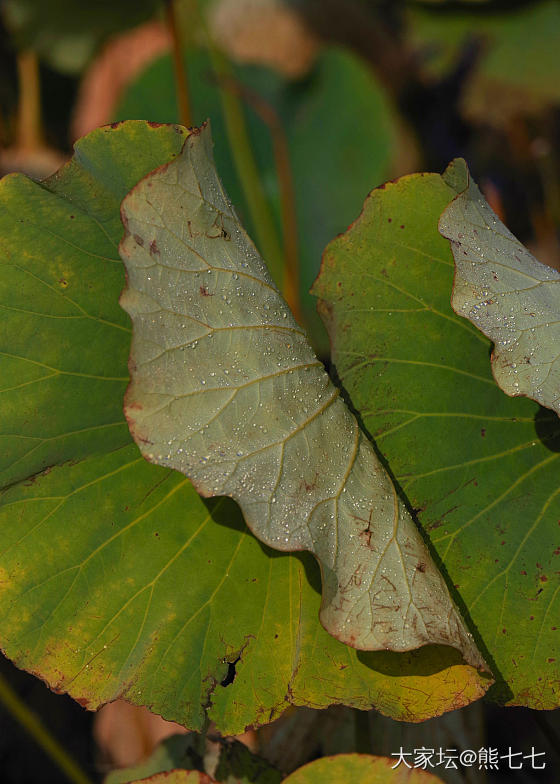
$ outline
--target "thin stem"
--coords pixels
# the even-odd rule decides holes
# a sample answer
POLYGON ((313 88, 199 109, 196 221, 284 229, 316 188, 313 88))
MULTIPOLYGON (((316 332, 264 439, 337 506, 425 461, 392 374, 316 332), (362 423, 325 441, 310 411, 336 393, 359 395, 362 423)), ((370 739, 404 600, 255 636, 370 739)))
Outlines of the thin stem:
POLYGON ((37 744, 41 747, 66 776, 68 780, 77 784, 92 784, 92 782, 45 727, 41 721, 23 702, 0 673, 0 702, 6 709, 23 727, 33 738, 37 744))
POLYGON ((41 149, 44 145, 41 116, 40 85, 39 67, 36 53, 29 51, 21 51, 17 56, 19 91, 17 130, 16 143, 17 147, 27 150, 41 149))
POLYGON ((372 753, 371 750, 370 712, 356 709, 353 710, 355 726, 355 752, 365 754, 372 753))
MULTIPOLYGON (((238 97, 232 90, 221 87, 220 93, 228 137, 235 166, 249 210, 259 248, 267 263, 270 272, 276 284, 281 288, 284 277, 284 267, 283 256, 272 214, 269 207, 252 151, 247 129, 242 105, 238 97)), ((232 80, 229 65, 225 58, 210 42, 209 49, 219 85, 232 80)))
POLYGON ((295 207, 295 194, 287 138, 279 116, 273 107, 259 95, 233 78, 228 78, 222 82, 224 87, 233 91, 244 98, 266 125, 271 136, 280 196, 284 253, 284 266, 282 272, 282 293, 298 322, 302 323, 302 312, 299 291, 299 264, 297 218, 295 207))
MULTIPOLYGON (((507 126, 508 139, 513 156, 514 162, 524 178, 528 178, 528 173, 534 164, 534 154, 532 150, 532 139, 527 120, 517 115, 507 126)), ((552 237, 555 241, 556 235, 556 227, 546 204, 543 209, 533 202, 528 205, 529 214, 536 242, 544 247, 548 246, 552 237)))
POLYGON ((4 117, 0 113, 0 149, 7 145, 8 135, 6 125, 7 127, 4 117))
POLYGON ((167 26, 171 37, 172 45, 172 54, 174 69, 177 101, 180 121, 185 127, 190 128, 193 124, 190 102, 190 97, 183 55, 182 38, 180 34, 178 20, 174 0, 165 0, 165 11, 167 26))

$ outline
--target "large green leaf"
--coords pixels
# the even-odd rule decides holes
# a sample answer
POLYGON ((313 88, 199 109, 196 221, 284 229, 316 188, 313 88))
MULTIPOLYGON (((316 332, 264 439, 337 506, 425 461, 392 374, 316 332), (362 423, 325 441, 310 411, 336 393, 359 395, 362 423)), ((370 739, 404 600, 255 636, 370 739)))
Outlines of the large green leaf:
POLYGON ((311 557, 280 555, 264 548, 248 533, 235 505, 227 499, 204 502, 181 476, 148 464, 132 443, 122 412, 130 337, 127 317, 118 304, 125 273, 116 249, 122 233, 118 206, 126 193, 145 173, 177 155, 185 137, 182 129, 127 123, 95 131, 78 143, 73 161, 58 175, 41 185, 15 174, 0 182, 1 289, 2 434, 0 596, 0 645, 16 663, 92 708, 121 695, 193 728, 202 728, 211 717, 222 732, 236 734, 249 724, 268 723, 291 703, 320 708, 339 701, 365 709, 375 706, 389 715, 416 721, 466 704, 483 695, 489 683, 449 647, 429 647, 408 654, 358 653, 330 637, 319 625, 318 571, 311 557))
POLYGON ((368 431, 373 435, 409 499, 477 629, 480 644, 501 684, 496 694, 512 703, 548 709, 558 705, 559 662, 558 647, 559 552, 558 521, 560 514, 557 473, 559 427, 556 418, 525 399, 507 399, 490 375, 487 339, 450 309, 453 261, 449 245, 437 232, 438 217, 456 192, 438 175, 414 175, 372 192, 356 225, 328 247, 315 291, 321 298, 333 346, 333 358, 339 375, 368 431))
MULTIPOLYGON (((300 260, 300 292, 306 319, 314 345, 326 353, 328 346, 315 311, 315 300, 307 293, 318 271, 323 247, 337 234, 343 232, 359 211, 366 193, 389 176, 395 151, 398 127, 388 99, 369 68, 348 50, 330 48, 325 50, 308 76, 297 82, 290 81, 263 67, 235 67, 235 78, 242 87, 260 95, 277 114, 285 131, 294 181, 300 260)), ((212 76, 211 60, 204 51, 189 50, 185 59, 190 88, 194 121, 199 125, 210 117, 216 144, 215 154, 218 171, 228 193, 250 235, 256 236, 232 163, 217 81, 212 76)), ((148 118, 161 122, 178 121, 171 57, 167 56, 152 62, 128 88, 114 114, 116 120, 148 118)), ((279 229, 281 224, 278 185, 269 129, 249 106, 245 113, 253 150, 279 229)))
POLYGON ((451 243, 456 269, 453 291, 452 306, 457 313, 467 318, 494 342, 492 369, 497 383, 508 394, 514 396, 525 395, 560 414, 560 272, 537 261, 495 215, 465 168, 464 162, 457 162, 453 168, 461 171, 447 172, 446 181, 453 187, 456 180, 458 194, 441 216, 438 229, 451 243))

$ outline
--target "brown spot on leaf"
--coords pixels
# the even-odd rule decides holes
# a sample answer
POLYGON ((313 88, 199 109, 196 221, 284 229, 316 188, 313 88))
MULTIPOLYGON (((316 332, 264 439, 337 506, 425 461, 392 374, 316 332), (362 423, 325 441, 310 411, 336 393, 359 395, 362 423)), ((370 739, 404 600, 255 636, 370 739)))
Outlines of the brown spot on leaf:
POLYGON ((133 235, 135 241, 138 245, 142 247, 144 244, 144 240, 140 235, 136 234, 133 235))
POLYGON ((150 242, 150 253, 153 255, 159 255, 160 252, 158 248, 156 240, 155 239, 150 242))
POLYGON ((359 535, 360 538, 365 545, 366 547, 371 548, 371 540, 372 532, 368 529, 365 530, 360 532, 359 535))
POLYGON ((299 486, 299 491, 302 493, 307 493, 311 492, 316 489, 317 485, 318 477, 318 472, 315 472, 315 476, 311 482, 309 482, 305 479, 301 479, 299 486))
POLYGON ((29 486, 34 484, 38 479, 47 475, 53 470, 54 466, 50 465, 26 478, 24 482, 24 486, 29 486))

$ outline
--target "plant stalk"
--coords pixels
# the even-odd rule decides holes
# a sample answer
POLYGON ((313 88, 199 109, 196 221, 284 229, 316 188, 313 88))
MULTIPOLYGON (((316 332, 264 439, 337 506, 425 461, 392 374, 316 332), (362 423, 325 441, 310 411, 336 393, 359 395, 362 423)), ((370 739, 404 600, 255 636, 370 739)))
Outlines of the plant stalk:
POLYGON ((165 13, 167 26, 171 37, 172 47, 172 55, 174 70, 177 101, 180 123, 188 128, 192 127, 193 123, 190 100, 190 96, 183 55, 182 38, 179 29, 179 25, 174 0, 165 0, 165 13))
POLYGON ((220 89, 220 93, 228 137, 236 170, 246 199, 259 248, 266 262, 273 279, 281 290, 284 277, 284 260, 272 214, 269 207, 253 154, 244 116, 243 107, 239 98, 232 90, 224 87, 232 78, 229 65, 224 56, 210 43, 209 49, 220 89))
POLYGON ((31 51, 20 51, 17 56, 17 61, 19 92, 16 140, 16 147, 25 150, 36 150, 44 147, 44 142, 41 115, 40 80, 38 60, 36 54, 31 51))
POLYGON ((271 136, 279 189, 282 220, 282 229, 284 252, 284 263, 282 271, 281 288, 283 295, 295 318, 301 325, 303 321, 299 290, 299 264, 297 218, 295 207, 295 192, 287 138, 279 116, 273 107, 259 95, 233 78, 223 81, 223 87, 234 92, 246 101, 267 126, 271 136))
POLYGON ((78 766, 30 708, 25 705, 18 695, 12 688, 2 674, 0 674, 0 702, 6 709, 22 726, 66 776, 68 780, 77 784, 92 784, 91 780, 78 766))
POLYGON ((371 743, 370 711, 368 711, 353 709, 354 720, 355 724, 355 751, 360 754, 372 754, 371 743))

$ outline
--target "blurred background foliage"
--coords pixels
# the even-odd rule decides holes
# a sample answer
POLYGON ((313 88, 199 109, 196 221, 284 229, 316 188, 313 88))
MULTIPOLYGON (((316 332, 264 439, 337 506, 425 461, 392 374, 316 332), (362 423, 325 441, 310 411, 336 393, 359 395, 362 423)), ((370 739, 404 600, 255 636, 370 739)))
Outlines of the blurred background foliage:
POLYGON ((106 122, 128 119, 174 122, 182 121, 173 74, 173 35, 179 36, 188 87, 191 125, 212 118, 218 168, 240 216, 276 275, 284 260, 296 270, 300 315, 321 355, 328 355, 328 346, 308 290, 318 271, 323 247, 355 219, 368 192, 386 180, 416 170, 442 170, 453 157, 464 156, 494 209, 543 262, 559 264, 557 231, 560 220, 559 164, 554 142, 559 130, 560 72, 557 43, 560 38, 560 6, 556 0, 345 0, 175 0, 175 34, 169 27, 169 4, 156 0, 101 0, 87 5, 70 0, 3 0, 2 69, 5 76, 0 87, 2 170, 22 168, 39 177, 56 169, 76 138, 106 122), (33 88, 37 107, 33 121, 33 88))
MULTIPOLYGON (((162 0, 0 0, 0 174, 19 170, 41 179, 70 157, 72 142, 98 125, 128 119, 197 124, 211 118, 218 170, 241 217, 280 284, 286 267, 296 290, 287 296, 323 359, 328 357, 328 343, 308 291, 318 273, 323 247, 356 218, 369 191, 389 179, 414 171, 441 171, 453 157, 464 156, 492 207, 539 259, 560 269, 560 170, 558 141, 560 125, 560 4, 555 0, 177 0, 173 3, 162 0), (184 91, 176 89, 178 61, 187 84, 184 91)), ((125 720, 135 739, 123 754, 101 719, 96 729, 100 751, 81 739, 90 722, 74 718, 76 709, 50 694, 36 699, 37 709, 60 714, 70 725, 70 746, 94 777, 100 778, 100 753, 108 763, 135 764, 168 729, 143 717, 125 720)), ((509 725, 514 734, 520 727, 553 755, 560 744, 554 728, 537 721, 521 722, 519 709, 509 725)), ((0 670, 21 694, 38 690, 4 661, 0 670)), ((25 755, 11 740, 0 749, 0 763, 20 765, 25 755)), ((59 781, 59 772, 40 759, 41 781, 59 781)), ((502 728, 494 726, 489 735, 509 744, 502 728)), ((37 761, 28 760, 30 776, 5 780, 32 780, 37 761)), ((460 732, 473 736, 465 719, 460 732)), ((452 746, 453 729, 442 736, 452 746)), ((381 732, 397 737, 383 725, 381 732)), ((382 748, 364 750, 391 753, 382 748)))

